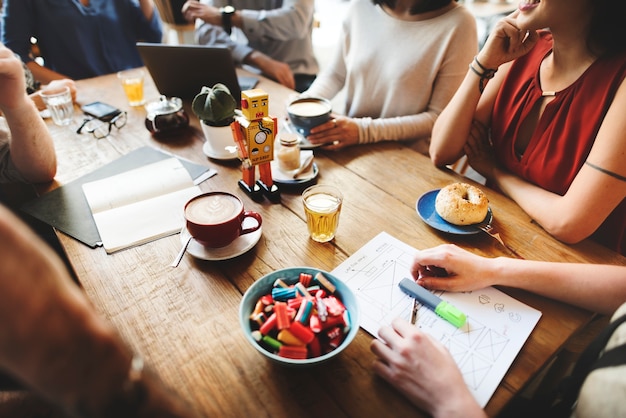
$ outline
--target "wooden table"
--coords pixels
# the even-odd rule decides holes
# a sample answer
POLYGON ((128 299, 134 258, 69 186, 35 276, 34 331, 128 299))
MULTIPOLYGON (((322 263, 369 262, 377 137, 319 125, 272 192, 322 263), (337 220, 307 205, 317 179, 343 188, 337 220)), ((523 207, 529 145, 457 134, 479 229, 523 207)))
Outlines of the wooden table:
MULTIPOLYGON (((141 146, 150 145, 217 169, 218 175, 202 184, 202 190, 224 190, 241 196, 247 208, 261 213, 264 219, 262 239, 251 251, 237 258, 218 262, 201 261, 186 255, 177 269, 168 266, 181 247, 178 234, 107 256, 102 248, 92 249, 59 232, 60 241, 88 297, 99 312, 115 324, 123 336, 164 379, 204 415, 213 417, 352 416, 357 417, 420 416, 420 412, 394 389, 372 374, 371 335, 362 330, 350 346, 329 364, 307 369, 285 368, 267 361, 246 341, 238 323, 238 308, 242 294, 256 279, 276 269, 294 266, 310 266, 330 271, 383 230, 420 250, 450 241, 479 254, 489 256, 508 256, 507 251, 487 235, 453 236, 435 231, 420 220, 414 206, 420 194, 462 179, 450 171, 435 168, 428 158, 397 142, 354 147, 337 152, 314 151, 320 172, 318 183, 334 184, 342 188, 345 198, 336 240, 322 245, 308 238, 299 192, 283 191, 281 204, 255 203, 236 186, 241 174, 239 161, 211 161, 201 153, 204 139, 196 119, 190 111, 192 128, 173 139, 157 140, 144 128, 144 108, 129 109, 115 74, 78 82, 80 104, 101 100, 129 110, 129 124, 104 140, 74 133, 75 127, 50 126, 58 150, 59 170, 53 188, 73 180, 141 146)), ((544 367, 574 333, 590 321, 591 313, 519 290, 502 289, 514 297, 542 311, 542 318, 486 407, 487 414, 494 415, 544 367)), ((511 200, 486 188, 498 228, 509 245, 527 259, 618 264, 626 265, 625 258, 590 241, 568 247, 549 236, 511 200)), ((263 78, 258 86, 270 94, 270 113, 280 118, 285 117, 285 104, 292 91, 263 78)), ((148 79, 146 97, 150 101, 159 98, 153 83, 148 79)), ((79 124, 83 117, 77 114, 75 124, 79 124)))

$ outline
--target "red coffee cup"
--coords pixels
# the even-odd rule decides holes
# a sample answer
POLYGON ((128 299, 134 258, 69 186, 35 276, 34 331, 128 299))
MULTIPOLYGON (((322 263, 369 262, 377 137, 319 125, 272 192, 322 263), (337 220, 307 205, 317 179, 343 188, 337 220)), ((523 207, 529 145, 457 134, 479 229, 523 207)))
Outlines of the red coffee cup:
POLYGON ((215 248, 223 247, 231 243, 240 236, 256 231, 261 227, 262 219, 261 214, 251 211, 245 211, 243 203, 238 197, 230 193, 217 191, 205 193, 194 197, 185 204, 184 213, 187 228, 191 236, 197 241, 206 247, 215 248), (257 221, 255 226, 244 228, 243 223, 246 218, 253 218, 257 221))

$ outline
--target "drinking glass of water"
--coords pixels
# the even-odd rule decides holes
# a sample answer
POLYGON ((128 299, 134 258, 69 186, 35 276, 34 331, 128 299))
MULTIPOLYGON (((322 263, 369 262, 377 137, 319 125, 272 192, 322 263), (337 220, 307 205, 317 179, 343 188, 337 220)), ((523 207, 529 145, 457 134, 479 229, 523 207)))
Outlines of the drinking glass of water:
POLYGON ((67 126, 72 122, 74 114, 74 106, 71 95, 70 88, 66 86, 55 88, 45 89, 40 92, 40 96, 48 109, 55 124, 61 126, 67 126))

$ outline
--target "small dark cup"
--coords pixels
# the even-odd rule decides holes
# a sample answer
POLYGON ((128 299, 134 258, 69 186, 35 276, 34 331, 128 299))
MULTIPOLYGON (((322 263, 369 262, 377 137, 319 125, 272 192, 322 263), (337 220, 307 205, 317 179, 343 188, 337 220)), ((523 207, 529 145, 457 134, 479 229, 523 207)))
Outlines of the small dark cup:
POLYGON ((332 108, 331 102, 323 98, 310 97, 296 99, 287 106, 287 112, 291 123, 299 133, 306 137, 310 134, 310 129, 329 121, 332 108))
POLYGON ((194 197, 185 204, 184 213, 187 228, 191 236, 202 245, 211 248, 220 248, 228 245, 240 236, 256 231, 261 227, 262 219, 261 214, 251 211, 245 211, 243 203, 237 196, 224 192, 209 192, 194 197), (257 221, 255 226, 244 228, 243 223, 246 218, 253 218, 257 221))

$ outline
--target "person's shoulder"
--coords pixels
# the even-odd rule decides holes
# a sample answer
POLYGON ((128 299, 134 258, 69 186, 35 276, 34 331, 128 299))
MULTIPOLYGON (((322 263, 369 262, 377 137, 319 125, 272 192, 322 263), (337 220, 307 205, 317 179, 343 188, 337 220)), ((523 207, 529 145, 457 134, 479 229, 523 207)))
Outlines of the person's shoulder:
POLYGON ((457 3, 455 6, 444 14, 440 16, 443 19, 447 20, 451 23, 462 25, 476 25, 476 19, 472 13, 464 6, 457 3))
POLYGON ((476 30, 477 24, 474 16, 465 6, 456 4, 456 6, 437 18, 441 21, 437 23, 442 27, 445 26, 454 30, 457 36, 471 36, 472 34, 477 37, 476 30))
POLYGON ((471 13, 469 9, 462 4, 461 4, 456 3, 454 8, 453 8, 447 13, 449 14, 457 16, 461 16, 464 18, 471 17, 469 18, 475 19, 475 16, 471 13))

